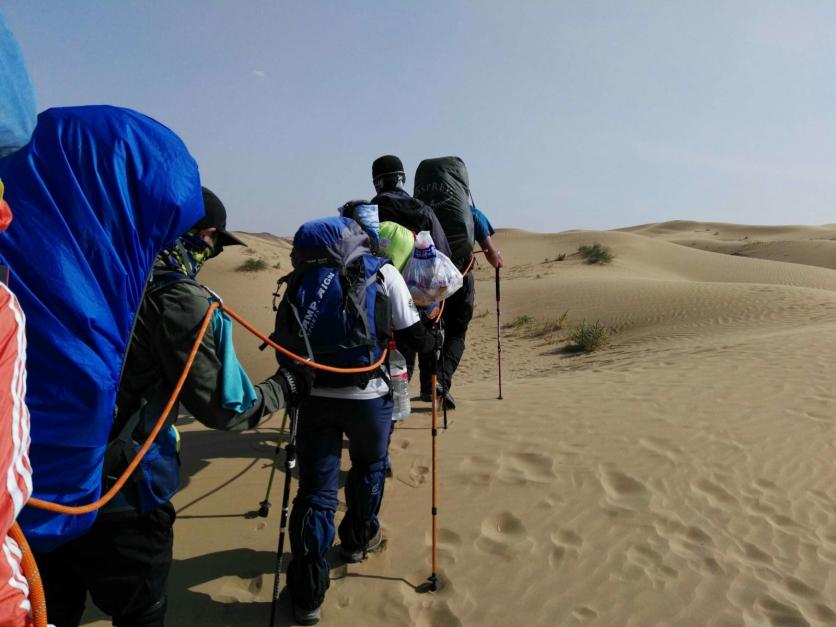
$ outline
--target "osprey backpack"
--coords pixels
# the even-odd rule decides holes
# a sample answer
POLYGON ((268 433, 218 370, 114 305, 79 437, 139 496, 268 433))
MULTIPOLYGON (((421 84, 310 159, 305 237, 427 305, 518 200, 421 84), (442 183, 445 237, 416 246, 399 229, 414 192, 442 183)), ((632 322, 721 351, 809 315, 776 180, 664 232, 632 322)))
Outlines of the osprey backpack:
POLYGON ((434 211, 446 235, 451 251, 451 258, 460 270, 464 270, 470 261, 475 240, 473 215, 471 209, 468 173, 465 164, 459 157, 450 156, 424 160, 420 162, 416 171, 414 183, 414 197, 429 205, 434 211))

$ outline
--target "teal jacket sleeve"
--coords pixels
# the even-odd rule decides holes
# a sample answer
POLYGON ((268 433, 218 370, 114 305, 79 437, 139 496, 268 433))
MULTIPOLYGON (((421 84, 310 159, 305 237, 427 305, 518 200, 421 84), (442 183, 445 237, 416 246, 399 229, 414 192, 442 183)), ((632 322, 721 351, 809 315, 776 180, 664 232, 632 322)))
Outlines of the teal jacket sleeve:
POLYGON ((484 213, 475 207, 471 207, 474 221, 474 234, 476 242, 482 242, 488 237, 494 235, 495 231, 484 213))

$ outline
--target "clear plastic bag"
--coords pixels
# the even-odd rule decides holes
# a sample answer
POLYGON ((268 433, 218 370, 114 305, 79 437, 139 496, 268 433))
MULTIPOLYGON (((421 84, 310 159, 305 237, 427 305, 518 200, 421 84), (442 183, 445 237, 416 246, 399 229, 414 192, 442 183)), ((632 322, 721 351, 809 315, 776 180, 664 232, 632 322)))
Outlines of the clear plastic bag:
POLYGON ((463 278, 461 273, 447 256, 436 249, 429 231, 420 231, 416 237, 414 250, 411 258, 402 272, 413 300, 418 307, 427 307, 448 298, 462 286, 463 278))

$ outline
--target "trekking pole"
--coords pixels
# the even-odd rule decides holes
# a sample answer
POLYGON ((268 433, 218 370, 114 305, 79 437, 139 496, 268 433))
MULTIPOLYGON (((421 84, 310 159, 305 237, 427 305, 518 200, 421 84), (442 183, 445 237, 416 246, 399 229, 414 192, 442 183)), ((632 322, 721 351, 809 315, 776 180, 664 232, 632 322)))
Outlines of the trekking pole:
POLYGON ((265 497, 259 504, 258 516, 264 518, 268 517, 271 502, 269 501, 272 485, 278 462, 278 458, 281 448, 284 430, 288 415, 288 411, 286 408, 283 418, 279 433, 267 486, 265 497))
POLYGON ((272 602, 271 608, 270 627, 274 627, 277 612, 280 589, 280 575, 282 562, 284 542, 288 519, 290 485, 292 470, 296 464, 296 453, 295 446, 298 424, 298 409, 294 407, 289 409, 290 421, 289 434, 285 450, 285 480, 283 493, 281 519, 276 561, 272 602))
MULTIPOLYGON (((438 383, 438 372, 444 363, 444 344, 443 341, 437 353, 433 353, 435 364, 434 372, 432 381, 433 391, 438 383)), ((441 412, 444 417, 444 430, 447 431, 447 385, 444 381, 444 377, 442 372, 441 383, 441 412)), ((443 322, 439 313, 437 325, 443 334, 444 331, 443 322)), ((435 401, 433 401, 433 411, 435 411, 435 401)), ((433 430, 435 427, 435 421, 433 421, 433 430)))
POLYGON ((417 587, 417 592, 422 593, 430 591, 435 592, 438 588, 437 564, 436 557, 437 529, 437 508, 436 504, 437 488, 436 459, 437 423, 437 400, 438 398, 436 386, 437 382, 437 373, 434 372, 431 377, 432 385, 432 496, 432 506, 431 510, 432 518, 431 547, 431 564, 432 570, 427 582, 417 587))
POLYGON ((500 270, 497 266, 495 269, 495 281, 496 303, 496 324, 497 346, 498 381, 499 393, 497 399, 502 400, 503 399, 502 392, 501 367, 501 355, 500 332, 500 270))

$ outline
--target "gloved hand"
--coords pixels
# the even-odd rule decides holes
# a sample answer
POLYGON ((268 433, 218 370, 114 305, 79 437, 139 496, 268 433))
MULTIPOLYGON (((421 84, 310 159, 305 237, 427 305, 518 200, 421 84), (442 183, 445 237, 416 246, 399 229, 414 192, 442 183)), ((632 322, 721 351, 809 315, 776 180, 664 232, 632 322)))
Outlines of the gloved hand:
POLYGON ((313 368, 298 365, 291 365, 293 366, 281 367, 271 378, 278 383, 282 390, 286 405, 290 407, 297 407, 301 401, 308 397, 313 386, 315 375, 313 368))

